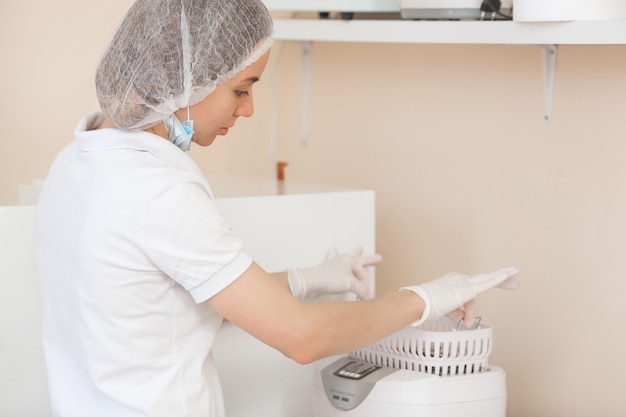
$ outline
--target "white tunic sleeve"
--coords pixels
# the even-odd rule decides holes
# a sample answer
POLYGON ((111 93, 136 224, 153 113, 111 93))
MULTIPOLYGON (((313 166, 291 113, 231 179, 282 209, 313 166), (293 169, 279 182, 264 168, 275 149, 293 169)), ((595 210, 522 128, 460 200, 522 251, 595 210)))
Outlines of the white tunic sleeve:
POLYGON ((241 241, 221 214, 209 190, 204 183, 193 174, 182 171, 171 171, 158 181, 147 208, 145 227, 145 246, 155 265, 190 292, 196 302, 203 302, 219 292, 241 275, 252 263, 251 257, 243 251, 241 241))

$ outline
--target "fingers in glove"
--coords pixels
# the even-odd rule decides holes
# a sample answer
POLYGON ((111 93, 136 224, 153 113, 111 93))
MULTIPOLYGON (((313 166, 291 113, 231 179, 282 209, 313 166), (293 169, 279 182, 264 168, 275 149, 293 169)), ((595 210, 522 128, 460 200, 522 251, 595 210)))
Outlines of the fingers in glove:
POLYGON ((363 248, 362 246, 358 246, 356 247, 346 253, 352 256, 357 257, 361 256, 363 253, 363 248))
POLYGON ((367 299, 371 298, 369 288, 369 275, 363 265, 357 263, 352 270, 354 277, 351 281, 350 285, 351 291, 355 293, 362 299, 367 299))
POLYGON ((371 298, 369 288, 369 284, 368 280, 361 281, 357 279, 353 279, 350 286, 350 291, 354 293, 362 300, 366 300, 371 298))
POLYGON ((364 251, 363 247, 359 246, 346 253, 346 254, 355 258, 357 262, 365 266, 370 266, 378 264, 382 261, 382 256, 378 254, 368 255, 363 255, 363 251, 364 251))
POLYGON ((463 308, 456 309, 451 312, 447 314, 447 317, 456 322, 463 321, 464 327, 470 327, 475 320, 475 316, 474 312, 473 301, 465 304, 463 308))
POLYGON ((464 324, 466 327, 471 325, 474 321, 475 317, 474 308, 474 300, 470 301, 464 305, 464 315, 463 320, 464 324))
POLYGON ((353 275, 359 279, 360 281, 364 281, 368 280, 369 276, 364 266, 358 262, 353 266, 352 271, 353 275))
POLYGON ((377 254, 373 254, 375 255, 371 255, 361 256, 357 259, 360 264, 366 267, 376 265, 381 263, 383 259, 381 255, 377 254))
POLYGON ((378 255, 370 255, 372 256, 361 257, 357 258, 354 265, 352 269, 352 273, 358 278, 362 281, 366 281, 369 279, 369 275, 366 269, 368 267, 378 264, 382 261, 382 256, 378 255))
POLYGON ((514 289, 518 288, 521 284, 520 281, 515 278, 509 278, 499 285, 498 284, 498 288, 505 289, 514 289))
POLYGON ((465 314, 463 310, 461 309, 456 309, 453 311, 446 315, 451 319, 456 322, 463 319, 465 314))
POLYGON ((507 281, 515 276, 519 273, 519 268, 515 266, 501 269, 494 272, 476 275, 469 278, 470 280, 475 286, 479 294, 491 288, 500 286, 506 281, 507 281))

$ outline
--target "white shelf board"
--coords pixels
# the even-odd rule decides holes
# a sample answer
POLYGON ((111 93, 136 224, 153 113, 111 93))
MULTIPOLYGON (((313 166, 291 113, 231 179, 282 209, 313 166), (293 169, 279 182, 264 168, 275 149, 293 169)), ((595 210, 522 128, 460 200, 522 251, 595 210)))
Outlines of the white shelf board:
POLYGON ((521 45, 544 44, 626 44, 626 20, 558 22, 473 21, 425 21, 403 20, 360 20, 283 18, 275 18, 274 22, 275 40, 292 41, 355 42, 386 43, 470 44, 517 44, 521 45))

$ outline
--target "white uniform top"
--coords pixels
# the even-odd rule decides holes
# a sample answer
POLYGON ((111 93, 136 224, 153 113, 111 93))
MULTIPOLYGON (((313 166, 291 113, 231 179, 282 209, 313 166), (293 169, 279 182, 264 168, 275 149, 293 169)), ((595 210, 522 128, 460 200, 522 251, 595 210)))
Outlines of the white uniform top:
POLYGON ((207 181, 191 158, 167 140, 146 132, 129 133, 116 129, 91 130, 98 126, 104 116, 97 112, 84 118, 75 130, 76 139, 57 156, 46 179, 38 210, 38 257, 43 306, 43 339, 54 417, 215 417, 224 416, 221 390, 210 351, 223 318, 203 302, 229 285, 249 267, 252 260, 242 249, 241 242, 220 214, 207 181))

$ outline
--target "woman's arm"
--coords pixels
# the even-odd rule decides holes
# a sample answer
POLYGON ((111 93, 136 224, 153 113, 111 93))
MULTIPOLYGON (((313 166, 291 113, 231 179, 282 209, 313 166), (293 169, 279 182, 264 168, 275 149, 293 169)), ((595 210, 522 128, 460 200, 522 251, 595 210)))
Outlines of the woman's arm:
POLYGON ((279 285, 283 286, 286 289, 291 293, 291 289, 288 280, 288 274, 287 270, 282 272, 278 272, 270 273, 269 275, 273 277, 279 285))
POLYGON ((305 304, 291 295, 285 273, 269 275, 254 263, 249 269, 229 286, 207 301, 212 307, 230 321, 260 340, 300 363, 308 363, 324 357, 348 352, 370 344, 407 326, 421 317, 425 307, 424 300, 412 291, 397 291, 366 301, 327 302, 313 304, 305 304))

